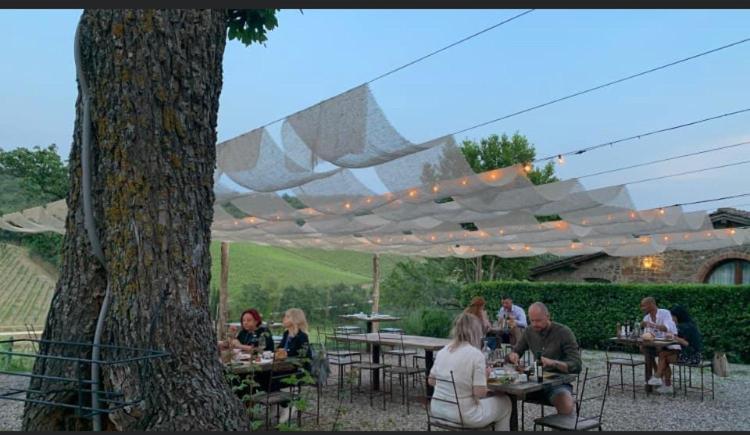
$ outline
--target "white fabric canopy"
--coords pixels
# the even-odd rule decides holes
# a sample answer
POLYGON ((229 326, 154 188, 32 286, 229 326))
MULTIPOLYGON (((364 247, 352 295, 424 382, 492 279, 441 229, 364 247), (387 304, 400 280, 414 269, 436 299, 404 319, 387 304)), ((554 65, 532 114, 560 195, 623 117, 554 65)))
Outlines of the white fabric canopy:
MULTIPOLYGON (((281 126, 279 144, 264 127, 217 144, 213 238, 290 247, 314 247, 430 257, 494 255, 502 257, 522 257, 547 253, 564 256, 603 252, 615 256, 635 256, 659 253, 671 249, 689 250, 714 249, 750 243, 749 229, 714 230, 706 211, 685 212, 679 207, 636 211, 626 186, 618 185, 587 190, 576 178, 537 186, 529 180, 521 164, 474 174, 454 137, 447 136, 421 143, 409 142, 392 127, 367 86, 362 86, 288 117, 281 126), (352 168, 368 168, 379 183, 365 183, 352 168), (561 220, 539 222, 538 217, 557 215, 561 220), (368 184, 385 186, 384 193, 368 184), (295 201, 282 198, 289 193, 295 201)), ((60 201, 0 217, 0 229, 29 233, 49 231, 65 233, 66 202, 60 201)))

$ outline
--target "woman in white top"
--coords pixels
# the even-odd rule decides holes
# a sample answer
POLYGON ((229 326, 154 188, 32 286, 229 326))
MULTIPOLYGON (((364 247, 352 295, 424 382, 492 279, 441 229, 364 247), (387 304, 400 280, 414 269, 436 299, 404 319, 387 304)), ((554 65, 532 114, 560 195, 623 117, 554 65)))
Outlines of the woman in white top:
MULTIPOLYGON (((429 376, 429 384, 435 387, 433 398, 437 398, 452 401, 456 400, 451 382, 437 381, 435 378, 451 380, 451 371, 455 380, 456 391, 464 426, 469 427, 483 427, 495 422, 495 430, 509 430, 511 406, 509 398, 504 395, 495 395, 487 397, 487 378, 489 373, 484 356, 480 349, 483 335, 481 321, 474 315, 465 312, 457 315, 451 335, 453 339, 450 344, 438 352, 429 376)), ((436 417, 460 423, 461 419, 456 405, 438 400, 431 400, 431 414, 436 417)))

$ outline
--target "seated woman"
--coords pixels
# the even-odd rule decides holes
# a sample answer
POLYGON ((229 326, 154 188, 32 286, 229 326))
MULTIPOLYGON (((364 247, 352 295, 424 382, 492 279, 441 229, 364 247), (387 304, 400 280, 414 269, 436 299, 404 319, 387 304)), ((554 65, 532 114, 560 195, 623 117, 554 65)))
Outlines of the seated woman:
MULTIPOLYGON (((308 329, 308 325, 304 311, 298 308, 290 308, 285 313, 282 322, 285 330, 276 352, 276 359, 284 359, 288 357, 295 358, 303 358, 302 367, 309 372, 311 367, 312 351, 307 333, 308 329)), ((297 369, 288 369, 288 370, 275 372, 271 387, 271 391, 278 391, 282 386, 281 381, 275 377, 286 374, 291 375, 297 372, 297 369)), ((279 423, 285 423, 291 415, 295 415, 297 412, 292 405, 292 410, 287 410, 289 403, 282 403, 281 406, 279 423)))
POLYGON ((489 320, 485 307, 486 301, 480 296, 475 296, 472 300, 469 306, 465 310, 465 312, 475 315, 476 317, 480 319, 483 333, 487 333, 491 327, 491 323, 489 320))
MULTIPOLYGON (((456 317, 451 335, 452 342, 438 352, 429 376, 428 382, 435 387, 433 398, 456 401, 452 384, 441 380, 450 380, 452 371, 464 426, 474 428, 484 427, 494 422, 496 430, 509 430, 511 403, 506 395, 494 395, 487 397, 487 378, 490 370, 486 365, 485 359, 480 349, 483 335, 481 321, 475 316, 465 312, 456 317)), ((461 422, 456 405, 438 400, 432 400, 430 406, 431 413, 435 417, 459 423, 461 422)))
POLYGON ((277 349, 277 358, 296 357, 312 359, 312 354, 307 333, 308 326, 305 314, 300 308, 291 308, 286 311, 282 321, 285 330, 280 343, 277 349))
POLYGON ((262 318, 259 312, 253 308, 243 312, 241 316, 241 324, 242 328, 236 338, 232 340, 232 347, 238 349, 249 351, 256 349, 263 351, 274 351, 274 344, 272 335, 268 328, 262 324, 262 318))
POLYGON ((678 335, 674 337, 675 341, 681 346, 681 350, 663 349, 658 355, 658 363, 656 375, 664 379, 664 385, 655 391, 662 393, 672 393, 671 378, 671 369, 670 364, 677 362, 684 364, 697 364, 701 362, 703 345, 701 334, 696 324, 685 308, 679 305, 675 305, 669 310, 677 327, 678 335))

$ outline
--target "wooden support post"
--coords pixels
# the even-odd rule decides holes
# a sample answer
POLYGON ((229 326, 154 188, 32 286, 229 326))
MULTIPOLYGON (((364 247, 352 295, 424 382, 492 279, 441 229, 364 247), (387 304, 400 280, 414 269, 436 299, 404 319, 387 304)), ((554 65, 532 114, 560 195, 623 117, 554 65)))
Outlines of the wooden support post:
POLYGON ((228 319, 228 312, 227 308, 228 304, 228 284, 229 262, 229 244, 225 241, 221 241, 221 273, 220 277, 218 313, 217 319, 218 323, 217 331, 219 340, 224 340, 226 333, 226 326, 228 319))
MULTIPOLYGON (((373 257, 373 274, 372 297, 373 302, 372 307, 372 312, 379 312, 379 305, 380 291, 379 287, 380 275, 379 254, 375 253, 373 257)), ((379 322, 373 322, 373 332, 377 330, 379 326, 379 322)))

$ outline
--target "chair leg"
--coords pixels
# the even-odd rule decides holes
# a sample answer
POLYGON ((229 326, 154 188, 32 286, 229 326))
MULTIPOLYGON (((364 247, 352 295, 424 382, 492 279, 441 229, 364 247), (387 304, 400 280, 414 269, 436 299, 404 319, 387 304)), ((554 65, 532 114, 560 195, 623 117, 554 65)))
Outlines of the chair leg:
POLYGON ((704 367, 700 367, 700 377, 701 387, 700 385, 701 393, 701 402, 703 402, 704 398, 704 367))
POLYGON ((632 380, 632 384, 633 400, 637 399, 636 398, 636 393, 635 374, 635 366, 631 366, 632 380))
POLYGON ((711 388, 712 396, 712 400, 715 400, 715 392, 714 379, 714 375, 713 370, 714 369, 710 368, 711 372, 711 380, 712 390, 711 388))
POLYGON ((621 365, 619 366, 620 370, 620 377, 621 381, 620 386, 621 386, 621 390, 624 394, 624 385, 623 370, 623 366, 621 365))

